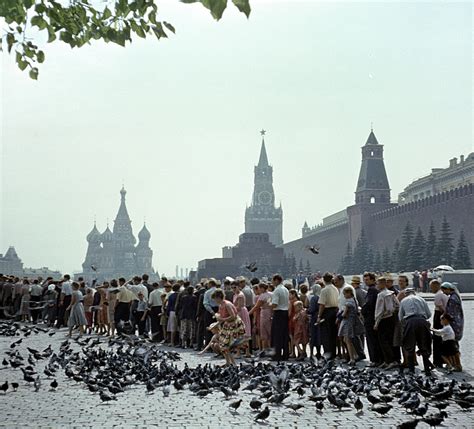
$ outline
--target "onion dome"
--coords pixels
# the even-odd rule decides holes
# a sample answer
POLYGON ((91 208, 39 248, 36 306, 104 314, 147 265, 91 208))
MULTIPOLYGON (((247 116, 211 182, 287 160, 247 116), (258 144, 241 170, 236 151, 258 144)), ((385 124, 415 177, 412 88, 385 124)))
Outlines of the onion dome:
POLYGON ((94 242, 100 241, 101 235, 97 228, 95 223, 94 222, 94 226, 90 233, 88 234, 86 238, 89 243, 94 242))
POLYGON ((102 233, 101 237, 103 242, 111 242, 113 239, 113 234, 111 230, 110 231, 108 224, 106 230, 102 233))
POLYGON ((146 224, 144 224, 142 229, 141 230, 138 234, 138 237, 139 241, 149 241, 151 237, 151 235, 147 228, 146 229, 146 224))

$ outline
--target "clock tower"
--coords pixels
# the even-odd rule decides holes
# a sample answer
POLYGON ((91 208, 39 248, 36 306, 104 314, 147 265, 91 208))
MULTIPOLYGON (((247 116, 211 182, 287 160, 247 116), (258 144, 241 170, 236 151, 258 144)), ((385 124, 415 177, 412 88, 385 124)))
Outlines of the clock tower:
POLYGON ((275 196, 273 186, 273 168, 269 164, 264 140, 265 130, 261 130, 262 142, 258 165, 254 169, 254 189, 251 206, 246 209, 245 218, 245 233, 268 233, 270 242, 277 246, 283 244, 282 235, 282 209, 280 204, 279 208, 275 206, 275 196))

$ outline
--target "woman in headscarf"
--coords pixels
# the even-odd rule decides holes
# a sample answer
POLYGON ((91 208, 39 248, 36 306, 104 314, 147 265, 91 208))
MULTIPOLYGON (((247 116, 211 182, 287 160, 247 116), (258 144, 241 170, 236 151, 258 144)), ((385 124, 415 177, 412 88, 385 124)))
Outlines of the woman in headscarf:
MULTIPOLYGON (((455 340, 459 342, 463 338, 464 318, 461 297, 455 285, 449 282, 442 282, 441 288, 444 293, 449 296, 446 306, 445 313, 449 315, 452 319, 450 324, 454 331, 455 335, 455 340)), ((455 364, 454 371, 462 371, 462 368, 459 355, 458 353, 455 364)))

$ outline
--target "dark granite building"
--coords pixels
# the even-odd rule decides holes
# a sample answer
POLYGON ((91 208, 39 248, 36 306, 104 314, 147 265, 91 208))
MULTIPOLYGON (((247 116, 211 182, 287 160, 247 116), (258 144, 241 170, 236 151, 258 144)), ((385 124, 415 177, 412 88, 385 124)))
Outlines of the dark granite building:
POLYGON ((284 262, 284 252, 281 247, 277 247, 269 241, 269 235, 266 233, 245 233, 240 235, 238 244, 231 248, 224 248, 224 258, 205 259, 199 262, 197 278, 210 277, 223 278, 227 276, 233 276, 244 275, 249 276, 254 275, 259 277, 268 276, 280 271, 284 262), (258 269, 253 275, 245 267, 251 263, 255 263, 258 269))

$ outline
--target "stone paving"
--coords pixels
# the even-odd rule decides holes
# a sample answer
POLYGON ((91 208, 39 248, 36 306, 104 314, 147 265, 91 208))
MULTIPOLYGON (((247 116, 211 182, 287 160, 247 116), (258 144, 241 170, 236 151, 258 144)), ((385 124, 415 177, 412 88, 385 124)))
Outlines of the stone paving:
MULTIPOLYGON (((42 385, 38 393, 24 382, 21 370, 9 368, 0 370, 0 383, 17 381, 20 385, 17 392, 10 390, 5 394, 0 394, 0 428, 7 428, 133 428, 228 428, 232 427, 247 428, 257 427, 280 428, 303 428, 307 427, 334 428, 347 428, 356 427, 375 428, 396 427, 399 423, 413 418, 393 401, 395 408, 384 417, 380 417, 370 410, 369 402, 363 396, 364 412, 358 415, 354 409, 338 411, 327 404, 322 413, 317 412, 313 403, 306 399, 299 400, 295 392, 285 403, 302 403, 306 406, 297 413, 284 406, 270 406, 271 413, 267 423, 254 423, 254 414, 249 407, 249 402, 256 394, 241 391, 237 397, 244 399, 241 407, 235 414, 229 411, 228 403, 221 392, 214 392, 202 399, 187 390, 178 392, 172 388, 171 395, 165 399, 158 388, 153 395, 148 395, 144 385, 135 385, 117 396, 118 400, 112 403, 102 404, 97 394, 93 394, 81 384, 67 378, 61 370, 57 372, 58 389, 52 392, 49 387, 51 379, 47 379, 42 372, 44 362, 36 366, 42 376, 42 385)), ((464 301, 466 319, 465 336, 461 344, 462 358, 465 372, 447 377, 472 382, 474 373, 473 336, 474 301, 464 301)), ((30 335, 18 348, 24 356, 28 356, 26 346, 42 350, 50 343, 56 352, 64 339, 66 331, 62 329, 51 337, 44 333, 30 335)), ((447 408, 449 416, 443 423, 443 427, 462 428, 474 428, 474 411, 463 411, 454 403, 447 408)), ((190 367, 202 363, 222 363, 211 355, 197 356, 195 352, 183 351, 180 366, 186 362, 190 367)), ((2 360, 11 343, 18 337, 0 337, 0 359, 2 360)), ((427 424, 420 422, 417 428, 427 428, 427 424)), ((429 412, 438 411, 430 406, 429 412)), ((445 377, 440 372, 437 377, 445 377)))

